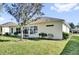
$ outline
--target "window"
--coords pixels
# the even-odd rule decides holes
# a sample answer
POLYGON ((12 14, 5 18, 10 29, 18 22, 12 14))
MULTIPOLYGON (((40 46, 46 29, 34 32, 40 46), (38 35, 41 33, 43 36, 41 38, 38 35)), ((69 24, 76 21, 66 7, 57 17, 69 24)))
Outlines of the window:
POLYGON ((23 31, 24 34, 28 34, 29 28, 26 27, 23 31))
POLYGON ((30 34, 34 34, 37 33, 37 29, 38 31, 37 26, 31 26, 30 29, 30 34))
POLYGON ((1 33, 2 31, 2 26, 1 28, 1 33))
POLYGON ((11 28, 11 33, 13 33, 13 28, 11 28))
POLYGON ((21 33, 21 29, 20 28, 16 28, 16 32, 21 33))
POLYGON ((48 27, 55 26, 53 24, 51 25, 45 25, 48 27))

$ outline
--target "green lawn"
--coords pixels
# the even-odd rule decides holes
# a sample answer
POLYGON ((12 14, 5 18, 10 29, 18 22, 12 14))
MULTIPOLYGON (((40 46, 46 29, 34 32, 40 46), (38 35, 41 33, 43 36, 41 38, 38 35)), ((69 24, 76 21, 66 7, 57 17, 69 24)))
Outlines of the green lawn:
POLYGON ((72 37, 70 41, 69 41, 61 54, 64 55, 77 55, 78 54, 79 56, 79 36, 76 36, 76 35, 72 37))
POLYGON ((36 40, 31 40, 25 39, 25 41, 21 41, 17 42, 17 40, 20 40, 18 38, 8 37, 4 36, 0 36, 0 54, 3 55, 41 55, 45 54, 43 55, 49 54, 53 54, 57 55, 61 53, 61 52, 65 46, 68 40, 44 40, 46 39, 42 40, 44 39, 36 40))

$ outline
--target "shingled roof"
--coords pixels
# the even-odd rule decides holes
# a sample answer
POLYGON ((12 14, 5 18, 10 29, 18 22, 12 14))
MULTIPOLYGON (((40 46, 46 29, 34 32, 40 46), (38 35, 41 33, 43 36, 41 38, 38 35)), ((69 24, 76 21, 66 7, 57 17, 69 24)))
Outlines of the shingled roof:
POLYGON ((50 22, 55 21, 62 22, 68 26, 69 27, 70 27, 68 23, 66 23, 64 19, 57 18, 47 17, 39 17, 35 19, 37 20, 32 23, 37 23, 50 22))
POLYGON ((37 20, 41 19, 39 20, 42 21, 40 20, 45 21, 43 20, 47 21, 64 21, 64 19, 55 18, 49 17, 37 17, 37 20))

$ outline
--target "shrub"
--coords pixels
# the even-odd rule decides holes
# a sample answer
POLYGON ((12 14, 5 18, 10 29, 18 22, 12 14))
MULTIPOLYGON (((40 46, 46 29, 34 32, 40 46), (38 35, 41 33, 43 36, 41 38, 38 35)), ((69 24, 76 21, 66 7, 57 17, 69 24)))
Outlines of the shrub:
POLYGON ((18 32, 14 32, 14 35, 18 35, 18 32))
POLYGON ((11 35, 7 32, 3 35, 8 36, 9 36, 11 35))
POLYGON ((69 34, 64 32, 63 33, 63 39, 67 39, 69 36, 69 34))
POLYGON ((45 33, 39 33, 39 36, 43 38, 47 36, 47 34, 45 33))

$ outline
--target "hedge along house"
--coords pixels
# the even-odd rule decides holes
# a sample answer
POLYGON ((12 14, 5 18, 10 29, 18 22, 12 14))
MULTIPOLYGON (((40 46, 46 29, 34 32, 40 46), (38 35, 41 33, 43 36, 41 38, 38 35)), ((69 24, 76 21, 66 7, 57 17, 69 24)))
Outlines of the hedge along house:
POLYGON ((8 33, 12 35, 14 34, 15 31, 16 33, 16 25, 18 24, 11 22, 6 22, 8 23, 1 24, 0 27, 0 34, 3 34, 1 35, 8 33))
POLYGON ((70 26, 66 23, 65 22, 63 19, 54 18, 46 17, 38 17, 37 20, 25 26, 24 29, 25 32, 23 33, 27 33, 23 36, 26 37, 30 37, 31 38, 35 37, 39 37, 39 33, 46 33, 47 34, 46 38, 59 39, 63 39, 63 32, 69 33, 70 29, 70 26))

